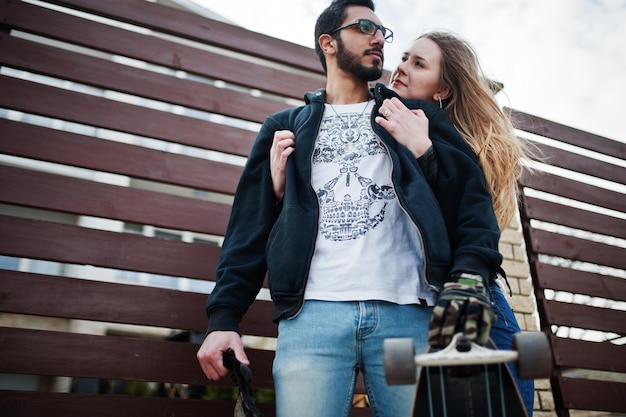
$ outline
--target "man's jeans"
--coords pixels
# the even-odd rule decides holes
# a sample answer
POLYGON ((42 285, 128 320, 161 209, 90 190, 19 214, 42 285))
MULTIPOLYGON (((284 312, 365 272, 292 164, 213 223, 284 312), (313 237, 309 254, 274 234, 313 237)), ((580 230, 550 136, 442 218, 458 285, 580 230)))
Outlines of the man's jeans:
POLYGON ((349 416, 352 405, 355 383, 358 370, 363 374, 373 416, 401 417, 411 415, 416 385, 403 385, 391 386, 386 383, 383 360, 383 341, 388 338, 411 337, 415 339, 416 353, 426 352, 428 322, 433 309, 414 305, 400 305, 377 301, 351 302, 332 302, 307 300, 301 312, 293 319, 280 321, 278 344, 273 369, 276 392, 277 417, 334 417, 349 416))

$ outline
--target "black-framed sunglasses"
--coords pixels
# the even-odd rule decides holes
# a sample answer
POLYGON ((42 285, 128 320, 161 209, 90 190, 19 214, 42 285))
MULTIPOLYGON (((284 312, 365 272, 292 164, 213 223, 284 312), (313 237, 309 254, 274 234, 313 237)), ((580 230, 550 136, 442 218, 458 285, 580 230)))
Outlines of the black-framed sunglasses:
POLYGON ((386 42, 390 43, 393 42, 393 32, 389 29, 381 25, 379 25, 368 19, 358 19, 356 22, 350 23, 340 27, 336 29, 329 33, 331 35, 341 30, 357 25, 359 29, 362 33, 374 36, 378 30, 380 30, 386 42))

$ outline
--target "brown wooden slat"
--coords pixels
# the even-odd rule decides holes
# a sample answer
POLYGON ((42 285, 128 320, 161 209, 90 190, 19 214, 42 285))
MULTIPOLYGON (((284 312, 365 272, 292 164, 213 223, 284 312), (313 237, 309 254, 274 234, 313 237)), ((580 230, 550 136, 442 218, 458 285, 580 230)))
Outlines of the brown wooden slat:
POLYGON ((626 182, 626 168, 622 167, 589 157, 543 144, 537 143, 535 146, 540 150, 550 166, 558 167, 585 174, 594 177, 623 184, 626 182))
POLYGON ((522 187, 529 187, 541 191, 579 201, 621 212, 626 212, 626 199, 622 193, 602 188, 570 179, 546 173, 537 173, 533 175, 525 171, 522 176, 519 182, 522 187))
MULTIPOLYGON (((161 5, 157 4, 150 4, 140 0, 110 0, 106 2, 95 0, 74 0, 70 1, 51 1, 51 2, 84 11, 135 24, 174 35, 196 40, 203 43, 221 47, 248 55, 274 60, 290 66, 312 71, 321 75, 322 69, 319 60, 312 49, 301 46, 268 36, 246 30, 241 28, 161 5)), ((313 27, 310 34, 313 36, 313 27)))
POLYGON ((7 108, 35 114, 128 133, 168 141, 174 141, 180 143, 188 143, 196 141, 200 138, 211 138, 214 124, 184 116, 79 93, 43 85, 32 82, 0 76, 0 88, 4 92, 0 97, 0 106, 7 108), (63 107, 57 104, 63 102, 63 107))
POLYGON ((204 332, 207 326, 207 321, 204 310, 207 295, 180 291, 123 284, 93 281, 72 278, 31 274, 13 271, 0 270, 0 278, 3 296, 0 311, 22 314, 143 325, 204 332), (60 300, 71 300, 71 302, 60 302, 60 300))
POLYGON ((522 194, 523 206, 528 218, 544 221, 605 235, 626 239, 626 220, 597 213, 591 212, 577 208, 523 195, 522 194))
MULTIPOLYGON (((86 156, 91 154, 90 148, 94 147, 105 156, 118 153, 118 158, 124 161, 127 154, 132 158, 139 156, 149 159, 145 163, 137 164, 135 159, 135 163, 139 168, 128 167, 124 169, 125 164, 120 164, 114 168, 92 166, 102 171, 117 172, 141 178, 160 180, 167 182, 167 177, 150 176, 150 172, 154 171, 154 164, 160 166, 162 157, 160 151, 144 152, 140 155, 136 155, 133 148, 123 147, 117 142, 103 141, 94 141, 92 137, 41 127, 0 118, 0 128, 3 140, 0 144, 4 153, 23 152, 15 155, 56 162, 65 163, 61 156, 70 150, 64 148, 54 160, 45 158, 53 149, 38 154, 34 151, 30 155, 25 149, 30 148, 22 144, 31 144, 23 139, 31 141, 41 141, 34 144, 42 147, 46 141, 56 141, 55 145, 62 146, 70 140, 69 146, 79 148, 89 147, 82 151, 86 156), (4 140, 13 140, 10 145, 5 144, 4 140), (147 166, 153 168, 148 171, 147 166)), ((255 133, 223 125, 209 123, 211 127, 211 136, 191 137, 189 142, 178 136, 169 138, 176 143, 242 156, 247 156, 254 140, 255 133)), ((228 164, 220 165, 220 170, 240 169, 238 172, 229 172, 233 175, 240 173, 241 168, 232 168, 228 164)), ((67 165, 83 166, 78 161, 68 160, 67 165)), ((178 183, 185 184, 180 179, 178 183)), ((81 152, 75 149, 74 153, 81 152)), ((204 170, 210 169, 205 166, 204 170)))
MULTIPOLYGON (((511 112, 513 118, 516 122, 518 128, 538 135, 543 136, 586 149, 605 154, 622 160, 626 159, 626 143, 620 142, 554 122, 532 115, 524 113, 511 109, 505 109, 511 112)), ((617 138, 623 140, 626 138, 617 138)))
POLYGON ((559 291, 563 291, 615 300, 626 300, 626 279, 615 277, 546 264, 538 262, 534 264, 534 271, 536 278, 535 285, 540 289, 551 289, 559 291))
POLYGON ((212 161, 206 161, 188 156, 174 154, 106 140, 102 140, 52 129, 6 120, 0 118, 0 130, 2 137, 0 144, 0 153, 96 170, 115 173, 127 176, 202 190, 234 194, 242 169, 241 167, 212 161))
POLYGON ((219 248, 202 244, 194 244, 124 233, 119 233, 36 220, 26 219, 1 215, 0 220, 0 253, 8 256, 32 258, 75 264, 83 264, 134 271, 142 271, 156 274, 203 279, 214 279, 219 248))
MULTIPOLYGON (((207 149, 234 155, 247 156, 256 136, 255 132, 220 124, 204 121, 202 122, 207 128, 205 130, 211 133, 207 135, 205 134, 199 136, 191 135, 182 137, 178 135, 163 138, 169 141, 203 149, 207 149)), ((10 123, 19 124, 4 119, 0 119, 0 130, 8 129, 9 127, 5 125, 10 123)), ((18 129, 32 129, 29 127, 24 127, 18 129)), ((4 102, 9 103, 8 97, 4 102)), ((19 128, 15 127, 11 132, 19 128)))
MULTIPOLYGON (((219 400, 193 400, 173 398, 148 398, 113 395, 102 395, 9 391, 0 391, 0 409, 5 417, 30 417, 34 416, 61 417, 71 416, 76 417, 135 417, 139 416, 152 417, 174 416, 179 417, 232 417, 235 402, 219 400)), ((275 417, 275 406, 272 404, 258 404, 265 417, 275 417)))
POLYGON ((350 417, 370 417, 373 415, 372 414, 369 408, 352 408, 352 410, 350 414, 350 417))
POLYGON ((161 74, 132 67, 40 44, 6 36, 0 36, 0 62, 8 66, 105 89, 117 91, 209 112, 261 123, 267 114, 279 111, 289 106, 276 101, 252 96, 248 94, 212 86, 208 84, 161 74))
POLYGON ((246 86, 252 88, 257 88, 274 94, 301 99, 304 92, 313 90, 324 84, 319 81, 299 74, 288 73, 278 68, 267 67, 158 38, 106 25, 20 2, 5 2, 0 2, 0 13, 3 17, 3 23, 21 30, 79 45, 152 63, 246 86))
MULTIPOLYGON (((74 394, 12 391, 0 391, 0 409, 11 417, 31 417, 35 415, 44 415, 48 417, 66 417, 70 415, 76 417, 133 417, 139 416, 154 417, 170 416, 183 417, 195 417, 199 416, 214 417, 229 417, 233 416, 234 401, 214 400, 188 400, 164 398, 147 398, 111 395, 74 394)), ((275 417, 275 406, 272 404, 257 403, 264 417, 275 417)), ((372 412, 367 408, 353 408, 350 417, 370 417, 372 412)))
MULTIPOLYGON (((217 385, 230 386, 232 381, 225 379, 215 382, 209 381, 202 371, 195 354, 199 348, 198 344, 184 342, 164 341, 112 336, 104 336, 0 327, 0 357, 12 359, 0 362, 0 371, 6 373, 81 377, 158 382, 186 383, 198 385, 217 385)), ((273 388, 273 381, 271 377, 271 367, 274 351, 249 349, 245 350, 250 360, 256 388, 273 388)))
POLYGON ((173 229, 220 235, 224 234, 229 216, 230 206, 205 201, 95 182, 0 165, 0 202, 17 205, 126 221, 173 229))
MULTIPOLYGON (((0 390, 0 407, 7 417, 31 417, 35 415, 44 415, 48 417, 66 417, 70 415, 74 417, 132 417, 140 416, 153 417, 169 416, 186 417, 204 416, 209 417, 229 417, 233 416, 234 401, 214 400, 197 400, 162 398, 148 398, 112 395, 104 395, 6 391, 0 390)), ((274 404, 256 403, 265 417, 275 417, 275 408, 274 404)), ((371 417, 370 408, 353 408, 350 417, 371 417)))
POLYGON ((606 244, 536 229, 529 229, 527 244, 532 252, 555 256, 612 267, 620 269, 626 269, 626 259, 623 248, 606 244))
POLYGON ((565 407, 572 409, 617 412, 626 412, 626 384, 604 381, 581 379, 583 378, 570 378, 562 377, 560 380, 560 389, 561 389, 565 407))
POLYGON ((622 373, 626 372, 626 361, 622 360, 615 360, 615 358, 623 358, 626 353, 626 346, 615 345, 609 342, 596 342, 568 339, 552 336, 551 342, 555 364, 562 367, 580 368, 622 373))
POLYGON ((563 302, 553 301, 548 300, 543 303, 546 319, 552 325, 559 325, 594 330, 617 333, 622 335, 626 333, 626 312, 623 311, 563 302))
MULTIPOLYGON (((33 274, 23 272, 0 270, 0 279, 3 294, 0 311, 20 314, 77 319, 161 327, 193 331, 204 333, 208 325, 204 309, 207 295, 195 293, 117 283, 111 283, 64 277, 33 274), (59 302, 59 300, 73 300, 70 302, 59 302)), ((269 301, 256 300, 250 308, 241 323, 240 329, 243 334, 267 337, 277 337, 277 326, 272 322, 273 304, 269 301)))

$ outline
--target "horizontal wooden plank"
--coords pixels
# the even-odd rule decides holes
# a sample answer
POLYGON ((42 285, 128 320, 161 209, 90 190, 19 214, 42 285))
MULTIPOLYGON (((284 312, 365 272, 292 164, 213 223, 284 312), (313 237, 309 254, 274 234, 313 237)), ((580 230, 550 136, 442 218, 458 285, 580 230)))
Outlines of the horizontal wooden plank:
POLYGON ((107 129, 171 142, 187 144, 193 143, 201 138, 208 140, 212 137, 214 124, 206 121, 175 114, 80 93, 4 76, 0 76, 0 88, 5 94, 0 95, 0 106, 10 109, 107 129), (31 100, 30 97, 38 97, 38 100, 31 100))
MULTIPOLYGON (((56 276, 33 274, 14 271, 0 270, 0 280, 2 288, 2 301, 0 311, 21 314, 97 321, 169 328, 205 333, 208 324, 204 309, 207 295, 189 292, 117 283, 103 282, 56 276)), ((272 322, 273 306, 270 301, 257 300, 251 307, 243 319, 240 327, 242 334, 266 337, 277 337, 277 326, 272 322)))
POLYGON ((624 249, 619 247, 606 244, 537 229, 527 228, 527 239, 526 243, 534 253, 550 255, 569 259, 622 269, 626 269, 626 257, 624 257, 624 249))
MULTIPOLYGON (((617 158, 622 160, 626 159, 626 143, 614 140, 567 126, 532 115, 511 109, 505 109, 511 112, 512 118, 516 121, 515 125, 520 129, 545 137, 555 139, 561 142, 617 158)), ((615 138, 622 140, 626 138, 615 138)))
POLYGON ((626 239, 626 220, 573 207, 549 201, 522 195, 522 203, 521 207, 524 211, 525 218, 538 220, 596 233, 604 235, 626 239))
MULTIPOLYGON (((0 407, 5 417, 30 417, 34 416, 61 417, 71 416, 76 417, 135 417, 139 416, 152 417, 174 416, 179 417, 195 417, 199 416, 214 417, 232 417, 235 401, 213 400, 195 400, 175 398, 149 398, 114 395, 103 395, 10 391, 0 391, 0 407)), ((275 417, 275 406, 272 404, 258 404, 265 417, 275 417)))
POLYGON ((13 271, 0 270, 0 279, 3 296, 0 310, 4 312, 33 315, 140 325, 204 332, 207 326, 207 321, 204 310, 207 295, 180 291, 124 284, 94 281, 63 277, 32 274, 13 271))
MULTIPOLYGON (((198 400, 174 398, 149 398, 114 395, 103 395, 10 391, 0 391, 0 407, 6 417, 31 417, 35 415, 44 415, 48 417, 66 417, 70 415, 76 417, 109 417, 113 415, 117 417, 134 417, 138 416, 155 417, 171 416, 182 417, 196 417, 200 415, 210 417, 232 417, 235 402, 222 400, 198 400)), ((264 417, 275 417, 275 404, 257 403, 264 417)), ((368 417, 372 415, 369 408, 353 408, 350 417, 368 417)))
MULTIPOLYGON (((12 391, 0 391, 0 407, 7 417, 31 417, 37 415, 49 417, 112 417, 134 417, 138 416, 153 417, 173 416, 180 417, 195 417, 199 416, 214 417, 233 417, 234 401, 214 400, 194 400, 174 398, 148 398, 112 395, 99 395, 55 393, 12 391)), ((259 408, 265 417, 275 417, 275 411, 274 404, 258 403, 259 408)), ((353 408, 350 417, 368 417, 372 415, 369 408, 353 408)))
POLYGON ((614 309, 597 307, 578 304, 547 300, 543 302, 543 309, 547 322, 552 325, 558 325, 584 329, 594 330, 624 334, 626 333, 626 312, 614 309))
POLYGON ((253 96, 248 93, 215 87, 209 84, 180 78, 173 75, 166 75, 72 52, 10 36, 0 36, 0 63, 10 67, 84 84, 106 90, 117 91, 198 110, 261 123, 268 114, 279 111, 289 106, 278 101, 253 96))
POLYGON ((150 3, 140 0, 111 0, 104 2, 93 0, 81 0, 59 1, 54 0, 53 3, 104 16, 116 20, 127 22, 162 32, 239 52, 251 56, 267 59, 322 75, 322 68, 319 60, 312 49, 214 20, 209 19, 180 10, 158 4, 150 3))
POLYGON ((576 378, 568 378, 562 377, 559 381, 560 388, 565 407, 569 409, 602 411, 615 412, 626 412, 626 385, 622 383, 576 378))
MULTIPOLYGON (((8 373, 96 378, 156 382, 186 383, 197 385, 209 385, 232 386, 232 381, 226 378, 216 382, 209 381, 202 371, 196 357, 199 345, 194 343, 153 340, 114 336, 104 336, 0 327, 0 357, 12 359, 0 362, 0 372, 8 373)), ((253 373, 253 384, 255 388, 273 388, 271 369, 274 352, 248 348, 246 352, 250 360, 253 373)))
POLYGON ((598 187, 594 185, 580 182, 570 178, 561 177, 556 175, 540 172, 532 174, 525 170, 519 182, 522 187, 527 187, 558 196, 563 197, 597 206, 597 207, 606 208, 620 212, 626 212, 626 200, 623 193, 598 187))
POLYGON ((613 344, 609 342, 594 342, 579 340, 568 339, 552 336, 550 341, 556 365, 562 367, 580 368, 622 373, 626 373, 626 361, 623 360, 626 354, 626 346, 613 344))
POLYGON ((98 230, 75 226, 2 215, 0 219, 0 253, 8 256, 32 258, 72 264, 87 265, 134 271, 140 271, 169 276, 187 277, 206 280, 215 278, 215 271, 219 252, 219 248, 202 244, 194 244, 177 241, 146 237, 139 235, 98 230))
POLYGON ((191 198, 182 197, 155 192, 111 185, 85 180, 6 166, 0 166, 0 187, 3 191, 0 195, 0 202, 16 205, 124 221, 172 229, 219 235, 224 235, 230 212, 230 205, 214 203, 191 198))
POLYGON ((183 44, 172 42, 161 38, 103 24, 21 2, 0 2, 0 13, 3 17, 3 24, 24 31, 105 52, 124 56, 159 65, 241 85, 262 90, 274 94, 300 99, 306 91, 314 90, 323 85, 318 78, 311 78, 298 73, 287 72, 275 66, 264 66, 183 44))
POLYGON ((626 300, 626 280, 620 278, 563 267, 537 262, 531 265, 535 279, 534 283, 537 289, 550 289, 558 291, 562 291, 619 301, 626 300))
POLYGON ((563 168, 597 178, 615 182, 621 184, 626 183, 626 168, 622 167, 587 156, 543 144, 537 143, 535 146, 540 150, 547 163, 551 166, 563 168))
POLYGON ((239 166, 144 148, 137 146, 120 143, 22 123, 0 119, 0 130, 3 139, 0 143, 0 152, 10 155, 124 175, 136 178, 202 190, 228 194, 234 194, 242 170, 239 166))

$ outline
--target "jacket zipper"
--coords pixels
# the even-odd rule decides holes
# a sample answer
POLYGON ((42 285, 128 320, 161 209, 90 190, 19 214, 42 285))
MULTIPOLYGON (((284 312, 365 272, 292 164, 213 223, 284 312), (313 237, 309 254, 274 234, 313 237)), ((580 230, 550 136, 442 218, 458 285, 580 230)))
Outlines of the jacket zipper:
POLYGON ((396 166, 394 163, 390 150, 388 146, 385 142, 375 130, 372 121, 372 130, 379 140, 382 145, 384 146, 391 161, 392 168, 390 174, 390 181, 393 187, 397 202, 399 206, 402 210, 408 217, 415 228, 419 237, 423 254, 424 264, 422 270, 423 276, 427 284, 430 288, 434 290, 434 286, 430 282, 428 278, 426 273, 428 261, 427 256, 426 248, 422 233, 417 223, 413 217, 406 208, 403 203, 396 189, 396 185, 393 179, 393 174, 395 170, 396 166))
MULTIPOLYGON (((319 210, 320 204, 318 195, 313 188, 311 183, 312 179, 312 172, 313 162, 314 148, 321 128, 324 111, 323 110, 319 119, 318 124, 318 128, 313 145, 313 151, 310 155, 310 164, 311 170, 309 180, 309 186, 312 190, 315 196, 316 201, 318 206, 317 227, 316 229, 319 233, 320 226, 319 219, 320 219, 319 210)), ((287 318, 289 320, 294 319, 300 314, 304 307, 305 301, 304 294, 309 277, 312 259, 316 251, 317 245, 317 238, 316 236, 313 246, 313 250, 309 258, 307 271, 306 276, 304 283, 303 293, 301 302, 299 307, 295 314, 287 318)))

